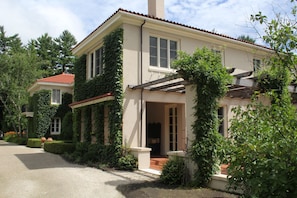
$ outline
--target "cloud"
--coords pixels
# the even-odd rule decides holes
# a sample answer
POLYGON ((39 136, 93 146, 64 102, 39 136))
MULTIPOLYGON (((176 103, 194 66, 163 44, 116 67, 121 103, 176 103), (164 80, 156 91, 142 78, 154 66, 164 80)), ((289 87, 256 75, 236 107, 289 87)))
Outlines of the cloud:
MULTIPOLYGON (((96 28, 119 8, 123 8, 129 10, 147 14, 147 0, 139 0, 135 1, 127 0, 90 0, 86 1, 78 0, 1 0, 0 3, 1 10, 0 15, 0 25, 3 25, 8 35, 12 35, 18 33, 24 43, 31 39, 35 39, 46 33, 53 37, 57 37, 66 29, 70 31, 76 38, 78 42, 80 41, 96 28)), ((241 35, 249 35, 254 38, 258 37, 256 31, 250 22, 250 15, 260 11, 269 16, 273 17, 275 13, 280 12, 284 13, 290 10, 291 4, 282 2, 277 3, 273 0, 251 0, 247 1, 229 0, 165 0, 165 15, 166 19, 210 31, 214 30, 215 32, 227 35, 235 38, 241 35)), ((256 26, 258 29, 263 27, 256 26)), ((263 33, 263 30, 259 31, 263 33)))
POLYGON ((6 0, 1 2, 2 12, 0 12, 0 25, 3 25, 8 35, 10 35, 18 33, 24 43, 25 43, 31 39, 35 39, 46 33, 53 37, 58 37, 64 30, 68 30, 75 35, 77 39, 81 40, 86 34, 84 30, 82 21, 67 7, 62 7, 56 4, 45 1, 30 1, 22 0, 18 1, 14 0, 6 0))

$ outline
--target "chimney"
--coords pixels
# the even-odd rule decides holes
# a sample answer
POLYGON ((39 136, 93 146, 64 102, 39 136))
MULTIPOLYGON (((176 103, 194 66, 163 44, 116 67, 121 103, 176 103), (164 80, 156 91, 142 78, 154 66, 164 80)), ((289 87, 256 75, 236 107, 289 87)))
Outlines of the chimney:
POLYGON ((148 0, 148 15, 151 16, 158 18, 162 18, 163 19, 165 18, 164 9, 164 0, 148 0))

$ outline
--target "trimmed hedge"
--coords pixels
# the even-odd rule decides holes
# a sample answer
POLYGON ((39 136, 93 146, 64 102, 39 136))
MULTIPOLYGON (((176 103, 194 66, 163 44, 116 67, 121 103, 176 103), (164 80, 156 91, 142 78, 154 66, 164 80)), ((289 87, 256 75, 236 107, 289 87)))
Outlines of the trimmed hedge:
POLYGON ((27 145, 25 146, 32 148, 41 148, 41 139, 39 138, 29 138, 27 142, 27 145))
POLYGON ((71 143, 67 143, 62 141, 53 141, 51 142, 45 142, 44 145, 44 150, 51 153, 57 154, 70 153, 74 152, 75 148, 75 144, 71 143))

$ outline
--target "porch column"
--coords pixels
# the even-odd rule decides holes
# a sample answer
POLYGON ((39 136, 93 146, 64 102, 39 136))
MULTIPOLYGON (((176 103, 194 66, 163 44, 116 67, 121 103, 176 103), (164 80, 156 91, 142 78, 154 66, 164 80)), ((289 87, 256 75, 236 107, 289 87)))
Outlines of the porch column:
POLYGON ((139 147, 132 147, 130 148, 131 150, 131 154, 134 156, 138 159, 138 169, 149 169, 150 167, 150 156, 151 148, 139 147))

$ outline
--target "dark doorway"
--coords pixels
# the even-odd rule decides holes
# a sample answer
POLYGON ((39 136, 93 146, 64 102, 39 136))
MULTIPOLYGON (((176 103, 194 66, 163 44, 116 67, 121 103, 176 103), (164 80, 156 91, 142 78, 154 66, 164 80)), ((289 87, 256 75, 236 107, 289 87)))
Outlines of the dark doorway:
POLYGON ((147 147, 151 148, 152 149, 151 154, 152 156, 156 156, 160 155, 160 151, 161 135, 161 123, 148 123, 147 126, 147 147))

